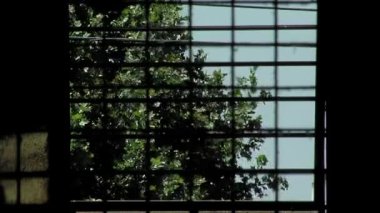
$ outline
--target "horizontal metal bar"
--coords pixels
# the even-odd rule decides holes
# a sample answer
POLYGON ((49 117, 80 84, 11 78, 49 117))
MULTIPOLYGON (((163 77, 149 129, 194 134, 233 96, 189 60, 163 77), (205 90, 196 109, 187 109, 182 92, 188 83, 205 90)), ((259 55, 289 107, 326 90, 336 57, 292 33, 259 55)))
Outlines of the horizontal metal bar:
POLYGON ((76 98, 70 99, 70 103, 137 103, 170 102, 182 103, 191 102, 219 102, 242 101, 268 101, 266 102, 275 101, 314 101, 317 99, 313 96, 306 96, 304 97, 270 97, 266 98, 260 97, 198 97, 192 98, 188 97, 182 98, 174 98, 176 97, 171 98, 167 97, 167 98, 152 97, 148 98, 101 98, 103 99, 97 98, 76 98))
POLYGON ((72 137, 79 138, 95 137, 102 138, 108 138, 106 139, 123 137, 127 135, 155 138, 161 137, 170 138, 192 138, 196 137, 209 138, 222 138, 226 139, 243 137, 249 135, 249 137, 267 137, 279 134, 278 138, 285 135, 289 137, 309 137, 315 134, 315 129, 262 129, 258 130, 240 129, 212 130, 214 129, 186 129, 170 128, 172 129, 164 128, 134 129, 123 128, 113 129, 102 129, 98 128, 90 129, 76 128, 70 129, 72 137))
POLYGON ((5 172, 0 172, 0 178, 8 179, 23 178, 45 178, 50 176, 50 172, 48 171, 36 171, 20 172, 12 171, 9 171, 5 172))
MULTIPOLYGON (((263 138, 276 137, 298 138, 311 137, 315 137, 315 133, 237 133, 233 134, 227 133, 219 133, 217 134, 203 134, 202 137, 206 139, 211 138, 215 139, 217 138, 221 139, 230 138, 257 137, 263 138)), ((142 133, 140 134, 119 134, 107 135, 107 139, 114 139, 112 138, 118 139, 122 138, 137 139, 141 139, 152 138, 151 134, 142 133)), ((70 137, 72 139, 87 139, 93 137, 103 137, 104 139, 105 135, 103 134, 98 134, 82 133, 80 134, 71 134, 70 137)), ((194 135, 190 136, 191 135, 186 135, 180 134, 182 135, 169 135, 165 137, 170 138, 187 138, 194 137, 194 135)))
POLYGON ((268 174, 291 175, 323 175, 325 171, 320 171, 319 173, 314 169, 265 169, 252 169, 232 168, 228 168, 214 169, 210 168, 206 169, 188 168, 184 169, 152 169, 148 170, 138 169, 131 169, 115 170, 111 169, 100 171, 92 170, 94 171, 74 170, 69 171, 72 177, 82 177, 83 175, 87 176, 104 175, 108 176, 119 175, 143 175, 149 173, 156 175, 164 175, 177 174, 186 176, 187 175, 207 174, 220 175, 228 175, 241 174, 239 175, 248 174, 268 174))
MULTIPOLYGON (((201 89, 205 90, 218 89, 224 89, 228 90, 233 89, 249 90, 253 89, 260 90, 270 90, 274 89, 281 90, 313 90, 317 88, 314 86, 277 86, 279 87, 271 86, 254 86, 256 87, 248 86, 236 86, 220 85, 216 86, 210 85, 197 85, 193 86, 179 85, 131 85, 111 84, 103 84, 99 85, 93 85, 89 86, 81 85, 74 85, 69 88, 76 89, 143 89, 141 90, 150 89, 159 90, 163 89, 176 90, 192 90, 201 89)), ((82 83, 84 82, 79 82, 82 83)))
MULTIPOLYGON (((276 9, 282 11, 300 11, 311 12, 315 12, 319 11, 317 9, 301 8, 292 8, 284 7, 266 6, 252 6, 258 4, 253 4, 247 5, 246 3, 242 3, 241 5, 235 3, 234 8, 251 9, 261 9, 266 10, 266 9, 270 10, 274 10, 276 9)), ((223 4, 207 3, 202 3, 198 2, 200 3, 193 3, 192 5, 198 6, 217 7, 226 7, 231 8, 232 6, 227 4, 223 4)))
POLYGON ((0 208, 2 213, 5 212, 3 213, 26 212, 30 212, 47 213, 56 212, 57 206, 48 202, 47 203, 37 204, 30 204, 20 203, 16 204, 8 203, 10 204, 4 203, 6 204, 0 204, 0 208))
POLYGON ((72 62, 69 66, 73 68, 80 67, 113 67, 117 68, 124 67, 183 67, 215 67, 238 66, 316 66, 316 61, 253 61, 231 62, 222 61, 220 62, 204 62, 200 63, 196 62, 146 62, 140 61, 142 62, 137 62, 115 63, 103 63, 81 62, 72 62))
MULTIPOLYGON (((317 4, 317 0, 285 0, 281 0, 276 2, 275 0, 240 0, 191 0, 169 1, 164 1, 160 0, 156 1, 148 0, 130 0, 126 1, 121 1, 120 4, 122 4, 126 6, 140 4, 140 5, 153 4, 166 4, 185 5, 190 4, 194 5, 201 4, 224 4, 226 5, 231 4, 234 2, 236 4, 288 4, 297 4, 304 5, 317 4)), ((78 0, 70 0, 67 2, 72 3, 78 3, 78 0)), ((108 3, 104 3, 105 6, 108 3)))
POLYGON ((129 201, 125 200, 123 201, 120 200, 116 201, 73 201, 69 204, 71 209, 81 211, 94 211, 107 210, 111 211, 124 210, 150 211, 154 210, 167 211, 173 211, 177 210, 179 211, 202 210, 266 210, 316 210, 322 207, 315 202, 298 202, 272 201, 236 201, 232 202, 228 200, 222 201, 159 201, 155 200, 149 201, 129 201))
POLYGON ((273 132, 250 132, 234 131, 234 133, 228 132, 222 132, 212 133, 208 132, 200 133, 194 133, 190 134, 182 131, 176 134, 171 133, 161 134, 155 134, 152 132, 125 132, 108 130, 108 132, 104 133, 105 130, 96 131, 94 130, 87 130, 85 131, 72 131, 70 138, 74 139, 82 139, 86 140, 90 138, 105 139, 109 140, 116 139, 124 138, 135 139, 145 139, 148 137, 152 139, 162 138, 169 139, 180 139, 193 138, 197 137, 207 139, 229 139, 233 138, 237 139, 242 138, 269 138, 279 136, 277 137, 298 138, 311 138, 315 137, 315 131, 295 132, 281 132, 277 133, 273 132))
POLYGON ((195 31, 212 31, 245 30, 301 30, 316 30, 318 25, 238 25, 218 26, 212 25, 214 26, 191 26, 191 28, 187 27, 189 26, 161 27, 152 26, 149 28, 144 27, 130 28, 126 28, 104 27, 69 27, 69 31, 73 31, 100 32, 104 31, 105 32, 112 32, 116 31, 120 32, 129 31, 190 31, 188 30, 195 31))
MULTIPOLYGON (((181 3, 192 2, 193 4, 200 3, 233 3, 237 4, 241 3, 248 4, 255 4, 259 3, 268 4, 311 4, 316 4, 317 2, 317 0, 270 0, 272 1, 268 0, 182 0, 180 1, 181 3)), ((141 0, 143 1, 145 0, 141 0)))
MULTIPOLYGON (((267 46, 271 47, 276 45, 282 47, 316 47, 316 43, 310 42, 281 42, 277 43, 271 42, 224 42, 202 41, 178 40, 149 40, 151 41, 124 38, 116 37, 86 37, 72 36, 68 39, 75 41, 86 41, 86 43, 70 43, 74 46, 79 46, 92 45, 87 41, 101 41, 124 42, 122 43, 111 43, 108 45, 123 46, 127 47, 140 46, 148 47, 173 46, 182 46, 191 44, 193 46, 232 46, 230 45, 239 46, 250 46, 267 47, 267 46)), ((95 44, 98 45, 103 45, 101 44, 95 44)))
POLYGON ((95 128, 91 129, 85 128, 71 128, 70 131, 75 132, 88 132, 86 133, 92 132, 99 133, 107 135, 108 134, 115 134, 123 132, 121 131, 126 131, 130 133, 140 134, 144 133, 145 134, 164 134, 177 133, 181 129, 181 135, 186 135, 187 132, 192 135, 203 134, 205 133, 210 134, 231 133, 229 132, 233 131, 236 133, 261 133, 259 134, 266 133, 273 133, 277 132, 282 133, 313 133, 315 130, 315 128, 272 128, 252 129, 244 128, 244 129, 222 130, 217 129, 195 128, 187 128, 189 129, 183 128, 182 129, 176 128, 155 128, 151 127, 148 129, 137 129, 125 128, 111 129, 95 128))

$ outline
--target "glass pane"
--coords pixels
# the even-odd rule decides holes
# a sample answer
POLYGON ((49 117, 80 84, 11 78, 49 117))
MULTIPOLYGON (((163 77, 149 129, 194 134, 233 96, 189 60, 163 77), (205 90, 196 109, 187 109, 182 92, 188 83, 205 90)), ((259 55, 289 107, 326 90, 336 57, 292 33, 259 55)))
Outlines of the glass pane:
POLYGON ((21 152, 21 165, 20 167, 21 171, 44 171, 48 169, 48 144, 47 139, 48 135, 46 131, 41 133, 31 133, 22 135, 21 152))
POLYGON ((234 178, 233 176, 224 174, 220 172, 211 172, 209 171, 202 174, 198 174, 194 176, 193 185, 193 194, 192 199, 195 200, 231 200, 231 188, 233 184, 234 178))
POLYGON ((224 76, 221 80, 220 82, 216 82, 211 85, 218 86, 231 86, 231 68, 229 67, 212 67, 207 66, 202 69, 204 73, 210 76, 210 77, 221 76, 219 75, 224 76))
MULTIPOLYGON (((103 123, 107 123, 106 127, 110 129, 115 129, 128 130, 137 132, 142 131, 145 127, 147 117, 146 114, 146 103, 114 103, 112 104, 107 104, 106 110, 107 114, 102 122, 103 123)), ((144 91, 138 91, 144 94, 144 91)), ((99 115, 99 119, 101 119, 100 117, 99 115)), ((137 97, 140 98, 142 97, 137 97)))
POLYGON ((188 152, 189 148, 188 147, 192 140, 185 138, 155 138, 151 143, 150 154, 151 158, 150 161, 151 169, 155 170, 158 169, 183 169, 188 166, 188 160, 189 156, 188 152))
POLYGON ((206 60, 206 62, 226 62, 230 61, 231 57, 231 47, 227 46, 228 47, 220 46, 202 46, 202 47, 193 45, 193 53, 196 53, 201 50, 207 55, 206 60))
POLYGON ((151 180, 149 188, 151 195, 151 199, 154 200, 185 200, 189 199, 189 195, 188 186, 189 180, 188 178, 178 174, 169 174, 165 175, 152 175, 151 180))
POLYGON ((275 113, 274 115, 275 107, 275 102, 271 101, 267 101, 269 102, 260 102, 258 105, 256 112, 257 115, 261 115, 262 119, 261 127, 264 129, 269 128, 274 128, 275 126, 275 113))
POLYGON ((287 67, 283 66, 282 68, 281 65, 278 69, 278 74, 279 86, 315 86, 316 84, 316 67, 314 66, 305 66, 293 67, 291 66, 287 67))
MULTIPOLYGON (((264 114, 265 110, 271 109, 271 102, 259 101, 261 102, 255 101, 237 101, 235 105, 235 129, 240 130, 250 133, 261 130, 264 128, 266 128, 270 120, 273 116, 273 111, 271 112, 272 114, 264 114)), ((245 95, 242 97, 250 97, 245 95)), ((253 96, 256 97, 258 96, 253 96)))
POLYGON ((46 178, 24 178, 22 179, 21 180, 21 203, 24 204, 42 204, 47 202, 48 200, 48 179, 46 178))
POLYGON ((315 90, 316 82, 316 70, 315 66, 307 66, 293 67, 279 67, 278 80, 279 86, 286 87, 290 87, 290 88, 283 89, 279 90, 279 96, 285 96, 289 97, 296 96, 312 97, 316 95, 316 88, 315 90), (293 89, 291 87, 299 87, 293 89))
POLYGON ((273 61, 274 59, 274 47, 253 47, 241 46, 237 46, 234 53, 235 55, 235 61, 240 62, 253 62, 251 61, 260 62, 262 61, 265 62, 273 61))
POLYGON ((235 30, 235 42, 274 42, 274 31, 272 30, 262 30, 258 31, 250 30, 235 30))
POLYGON ((236 200, 257 201, 275 201, 275 193, 273 192, 275 180, 271 174, 264 174, 244 173, 236 174, 235 179, 234 187, 236 200))
POLYGON ((287 102, 283 101, 278 103, 279 111, 279 127, 282 128, 314 128, 315 124, 315 102, 311 101, 307 102, 306 101, 298 102, 290 102, 292 101, 287 102))
POLYGON ((188 137, 156 137, 151 146, 151 165, 152 169, 165 169, 169 170, 178 169, 194 169, 203 171, 223 169, 231 167, 232 154, 231 143, 232 139, 206 139, 199 137, 192 137, 189 134, 188 137))
POLYGON ((316 61, 316 48, 312 47, 279 47, 278 50, 279 57, 279 61, 316 61))
POLYGON ((282 25, 315 25, 317 22, 317 13, 312 11, 307 11, 289 10, 279 10, 278 16, 279 18, 279 24, 282 25))
POLYGON ((95 202, 100 202, 106 200, 145 200, 146 175, 127 175, 122 174, 114 175, 105 174, 99 175, 94 175, 88 172, 86 173, 84 172, 71 179, 70 199, 75 200, 83 200, 95 202))
POLYGON ((316 43, 316 37, 317 35, 316 30, 279 30, 278 32, 278 36, 279 42, 307 42, 316 43))
POLYGON ((289 185, 288 189, 286 190, 280 190, 279 193, 279 201, 314 201, 314 188, 313 190, 314 175, 310 174, 285 174, 281 176, 286 179, 289 185))
POLYGON ((11 172, 15 171, 17 166, 16 165, 17 159, 16 161, 17 155, 16 156, 17 150, 17 139, 16 135, 9 135, 5 136, 0 136, 0 172, 11 172))
MULTIPOLYGON (((166 134, 165 139, 177 139, 175 137, 180 138, 183 136, 189 137, 196 131, 197 134, 206 134, 210 130, 227 131, 225 130, 231 126, 231 107, 229 103, 224 101, 214 101, 210 99, 224 96, 219 93, 224 91, 222 90, 212 90, 210 94, 205 97, 208 99, 194 103, 192 102, 188 103, 161 101, 156 101, 151 109, 150 120, 150 124, 151 128, 162 133, 166 134)), ((183 101, 187 97, 181 97, 183 101)), ((162 135, 157 135, 161 137, 162 135)))
POLYGON ((168 85, 177 86, 182 86, 186 84, 186 80, 188 80, 188 70, 183 67, 166 67, 162 66, 160 67, 156 67, 152 68, 151 67, 149 71, 152 79, 152 84, 159 86, 164 86, 168 85))
POLYGON ((261 138, 262 142, 253 143, 249 141, 254 139, 252 138, 242 138, 243 145, 241 149, 241 153, 237 153, 237 165, 244 169, 274 169, 275 158, 274 157, 274 138, 261 138), (253 152, 251 153, 248 152, 244 145, 245 145, 253 152), (250 154, 251 155, 247 155, 247 153, 250 154))
POLYGON ((230 42, 231 36, 231 31, 221 31, 217 30, 219 31, 194 31, 192 32, 193 38, 192 42, 230 42), (218 39, 215 39, 216 38, 218 39))
POLYGON ((192 25, 195 26, 226 26, 231 24, 231 8, 229 7, 220 7, 206 6, 196 5, 198 6, 193 6, 192 13, 192 25))
POLYGON ((180 5, 182 8, 181 12, 180 10, 180 15, 184 17, 186 17, 184 20, 183 19, 179 25, 182 26, 189 26, 190 19, 189 12, 190 12, 189 10, 190 8, 188 4, 184 4, 180 5))
POLYGON ((280 97, 315 97, 316 93, 316 90, 314 89, 282 89, 284 90, 279 90, 278 95, 280 97))
POLYGON ((274 23, 274 18, 273 13, 274 15, 274 10, 272 9, 265 9, 245 8, 235 8, 235 25, 273 25, 274 23))
MULTIPOLYGON (((134 66, 136 67, 123 67, 119 69, 121 70, 115 69, 113 70, 114 74, 115 72, 116 74, 109 83, 113 84, 118 85, 132 86, 145 85, 145 77, 146 79, 145 73, 145 69, 140 67, 134 66)), ((128 56, 129 55, 125 56, 128 57, 128 56)), ((140 50, 135 50, 138 51, 140 50)))
POLYGON ((121 175, 116 175, 109 177, 105 177, 105 182, 100 182, 106 190, 102 192, 103 194, 102 196, 109 200, 143 200, 145 197, 146 179, 146 175, 125 175, 119 174, 121 175))
POLYGON ((71 67, 69 71, 70 71, 70 85, 73 86, 85 86, 102 85, 103 83, 103 70, 99 68, 89 67, 71 67))
POLYGON ((239 67, 235 67, 235 84, 237 87, 238 83, 238 79, 244 77, 248 79, 252 70, 255 74, 256 79, 256 83, 258 87, 273 87, 274 85, 274 67, 269 67, 271 66, 265 67, 266 66, 258 67, 238 66, 239 67))
POLYGON ((0 179, 0 207, 3 201, 6 204, 15 204, 17 200, 17 184, 16 180, 8 179, 0 179))
POLYGON ((294 168, 295 169, 314 169, 314 155, 315 151, 314 144, 314 138, 279 138, 278 142, 279 144, 279 168, 286 169, 294 168))
POLYGON ((94 137, 90 137, 87 139, 72 139, 70 145, 70 151, 71 169, 75 171, 98 171, 103 169, 112 170, 112 169, 119 170, 131 169, 133 170, 142 169, 145 165, 145 139, 117 138, 106 140, 102 138, 94 137))

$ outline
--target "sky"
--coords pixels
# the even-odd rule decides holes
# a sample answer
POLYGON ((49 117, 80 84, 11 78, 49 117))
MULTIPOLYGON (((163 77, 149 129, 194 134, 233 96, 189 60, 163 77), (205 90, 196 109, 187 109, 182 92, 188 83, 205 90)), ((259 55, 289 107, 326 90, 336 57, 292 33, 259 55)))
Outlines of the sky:
MULTIPOLYGON (((314 138, 279 138, 279 163, 278 168, 283 169, 297 168, 310 169, 314 168, 314 138)), ((278 104, 279 115, 278 120, 279 128, 314 128, 315 116, 314 102, 280 102, 278 104)), ((231 25, 231 7, 216 7, 193 5, 192 26, 221 26, 231 25)), ((290 185, 288 191, 281 191, 279 195, 279 201, 312 201, 312 190, 313 174, 309 175, 285 175, 290 185)), ((315 86, 315 67, 300 66, 302 67, 278 67, 278 86, 315 86)), ((235 8, 235 25, 274 25, 274 9, 235 8)), ((282 25, 316 25, 317 12, 311 11, 278 10, 278 23, 282 25)), ((235 61, 274 61, 274 47, 243 47, 235 47, 235 61)), ((279 61, 314 61, 316 57, 316 49, 309 47, 304 48, 296 47, 279 47, 278 52, 279 61)), ((279 42, 316 42, 316 30, 279 30, 278 35, 279 42)), ((264 31, 235 31, 235 42, 274 42, 274 31, 268 30, 264 31)), ((231 57, 231 48, 227 47, 194 47, 194 51, 202 48, 208 55, 207 62, 230 61, 231 57)), ((192 35, 195 41, 231 41, 231 31, 194 31, 192 35)), ((275 102, 267 102, 259 105, 256 112, 263 116, 263 128, 275 128, 275 102)), ((274 86, 274 67, 257 67, 258 86, 274 86)), ((269 161, 267 169, 274 168, 275 156, 275 138, 266 138, 260 153, 265 154, 269 161)), ((278 96, 315 96, 315 90, 303 91, 288 90, 279 92, 278 96)), ((235 67, 235 77, 248 75, 250 67, 235 67)), ((316 9, 316 4, 311 5, 281 5, 281 7, 290 7, 316 9)), ((247 168, 249 162, 239 159, 240 166, 247 168)), ((228 76, 231 71, 230 67, 220 67, 228 76)), ((274 200, 274 195, 270 193, 264 200, 274 200)), ((183 10, 183 15, 189 15, 187 5, 183 10)), ((216 67, 206 68, 211 73, 216 67)), ((254 5, 257 6, 271 6, 268 4, 254 5)), ((225 84, 230 85, 231 81, 227 80, 225 84)))

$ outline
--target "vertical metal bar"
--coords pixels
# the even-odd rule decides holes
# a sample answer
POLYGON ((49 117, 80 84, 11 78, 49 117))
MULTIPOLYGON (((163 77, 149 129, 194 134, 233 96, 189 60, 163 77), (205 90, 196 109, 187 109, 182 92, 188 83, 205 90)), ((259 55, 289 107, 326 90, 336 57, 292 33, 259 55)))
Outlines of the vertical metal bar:
MULTIPOLYGON (((190 34, 189 43, 189 63, 192 63, 193 59, 193 40, 192 42, 193 37, 193 33, 192 29, 193 25, 192 21, 193 17, 193 4, 192 0, 189 0, 188 10, 189 14, 189 23, 188 30, 190 34)), ((189 178, 189 200, 192 201, 193 199, 194 183, 194 179, 195 175, 192 171, 192 173, 188 172, 189 178)), ((190 112, 191 119, 193 119, 194 113, 193 108, 191 103, 189 104, 190 106, 189 107, 191 111, 190 112)), ((190 150, 189 154, 190 154, 189 158, 190 162, 193 162, 193 157, 192 150, 190 150)), ((193 88, 191 88, 190 92, 190 96, 193 96, 193 88)), ((195 169, 191 167, 195 164, 191 163, 191 165, 190 169, 193 171, 195 169)), ((195 213, 196 211, 197 210, 193 209, 192 208, 191 213, 195 213)), ((190 75, 190 80, 192 83, 192 75, 190 75)), ((189 66, 188 69, 192 69, 192 66, 189 66)))
POLYGON ((48 121, 48 136, 47 140, 48 144, 48 163, 49 186, 48 188, 49 204, 53 212, 57 210, 64 212, 75 212, 70 207, 69 203, 70 199, 70 193, 67 189, 71 180, 67 179, 70 169, 70 113, 69 66, 70 58, 68 45, 69 43, 69 0, 63 0, 58 5, 59 18, 58 25, 62 24, 59 31, 62 33, 57 39, 58 52, 62 50, 62 55, 58 54, 57 58, 60 65, 57 73, 48 77, 54 76, 54 79, 49 78, 50 81, 54 82, 54 88, 48 88, 57 92, 52 95, 54 99, 54 114, 48 121))
POLYGON ((314 173, 315 181, 314 185, 315 191, 314 200, 318 206, 320 212, 324 212, 325 183, 324 166, 325 144, 324 146, 325 132, 325 94, 324 83, 325 75, 322 68, 321 57, 321 29, 320 24, 321 19, 320 6, 321 1, 317 1, 317 6, 318 10, 317 15, 317 44, 316 55, 317 59, 316 72, 316 98, 315 129, 316 136, 315 139, 315 175, 314 173))
POLYGON ((16 181, 17 187, 16 200, 16 204, 20 205, 21 203, 21 151, 22 137, 20 132, 17 132, 16 135, 16 171, 17 177, 16 181))
MULTIPOLYGON (((101 127, 104 132, 103 131, 102 139, 101 143, 107 143, 108 138, 104 135, 106 131, 107 127, 106 128, 107 122, 107 105, 108 103, 104 101, 107 99, 107 71, 105 71, 109 68, 105 67, 102 70, 102 100, 104 100, 101 107, 101 112, 103 115, 101 118, 101 127)), ((109 187, 108 183, 107 185, 107 180, 108 176, 109 175, 103 174, 103 183, 101 186, 101 197, 102 201, 104 204, 104 206, 106 206, 107 198, 107 187, 109 187)), ((106 50, 107 46, 106 41, 107 43, 107 32, 109 31, 104 31, 103 33, 102 31, 101 49, 104 62, 108 62, 107 57, 106 50)), ((103 22, 103 27, 110 27, 109 24, 109 18, 105 18, 101 21, 103 22)), ((107 213, 106 208, 105 210, 104 208, 103 213, 107 213)), ((107 168, 100 168, 103 169, 109 169, 107 168)))
MULTIPOLYGON (((275 112, 275 145, 274 149, 275 153, 275 171, 276 169, 275 178, 275 188, 276 186, 275 195, 275 202, 279 202, 279 189, 280 189, 278 180, 279 176, 278 172, 279 158, 279 137, 278 139, 279 133, 279 104, 277 99, 278 97, 278 61, 279 57, 278 52, 278 26, 279 22, 278 7, 278 0, 273 1, 274 7, 274 58, 275 62, 274 71, 274 83, 275 91, 274 89, 275 104, 274 108, 275 112)), ((276 210, 275 213, 278 213, 278 210, 276 210)))
MULTIPOLYGON (((232 133, 231 131, 232 137, 232 161, 231 165, 234 172, 230 175, 232 175, 231 180, 231 202, 235 203, 236 196, 236 192, 234 188, 235 182, 236 170, 237 166, 236 151, 236 126, 235 109, 236 105, 235 101, 231 101, 232 115, 232 122, 231 120, 232 128, 232 133)), ((235 16, 235 0, 232 0, 231 3, 231 23, 230 23, 232 27, 231 32, 230 59, 232 64, 235 62, 235 21, 236 23, 235 16)), ((236 66, 232 65, 231 68, 231 89, 232 91, 231 96, 233 100, 235 96, 235 67, 236 66)), ((232 209, 232 213, 235 213, 235 209, 232 209)))
MULTIPOLYGON (((150 40, 150 17, 149 19, 150 13, 150 8, 151 4, 150 0, 145 0, 145 16, 146 21, 145 30, 145 45, 144 49, 145 55, 144 60, 147 62, 144 68, 145 78, 146 94, 145 92, 146 100, 146 115, 145 126, 147 134, 146 133, 145 150, 145 166, 146 172, 145 201, 150 203, 151 197, 150 187, 152 178, 151 175, 151 157, 150 153, 151 147, 150 145, 151 141, 150 132, 151 134, 150 123, 150 105, 149 96, 151 83, 151 79, 149 63, 150 59, 150 54, 149 50, 150 46, 149 42, 150 40)), ((151 211, 149 210, 146 212, 148 213, 151 211)))

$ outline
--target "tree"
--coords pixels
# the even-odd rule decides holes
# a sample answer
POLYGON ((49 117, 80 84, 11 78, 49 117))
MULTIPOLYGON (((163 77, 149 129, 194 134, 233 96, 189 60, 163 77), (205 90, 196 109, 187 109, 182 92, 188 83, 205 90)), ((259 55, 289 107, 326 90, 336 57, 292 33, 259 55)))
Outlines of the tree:
MULTIPOLYGON (((80 139, 72 139, 71 144, 72 170, 82 172, 74 181, 73 199, 143 199, 147 188, 152 199, 191 199, 230 199, 232 189, 236 192, 235 199, 252 199, 265 196, 267 190, 280 188, 285 189, 289 186, 285 179, 274 174, 267 175, 220 173, 221 169, 239 168, 232 150, 235 150, 236 157, 256 161, 251 165, 251 169, 262 169, 268 161, 265 155, 254 156, 264 141, 261 137, 239 138, 207 138, 208 133, 233 133, 234 129, 251 131, 261 129, 262 117, 255 114, 258 103, 254 101, 228 101, 232 94, 236 97, 271 96, 267 91, 257 91, 256 67, 252 68, 247 76, 236 79, 239 89, 223 89, 223 82, 227 77, 219 68, 208 74, 202 64, 206 61, 207 54, 200 50, 190 57, 186 55, 187 46, 179 41, 189 41, 191 38, 187 30, 167 31, 151 31, 148 35, 143 31, 134 30, 88 31, 73 31, 70 35, 73 42, 70 55, 73 64, 79 65, 71 68, 70 95, 73 99, 86 99, 90 101, 71 104, 71 128, 85 136, 80 139), (193 62, 190 66, 142 67, 121 66, 120 63, 146 63, 144 62, 167 63, 193 62), (155 45, 154 41, 178 41, 177 45, 155 45), (137 102, 107 102, 103 100, 112 99, 122 99, 131 98, 137 102), (132 138, 118 137, 115 135, 145 135, 146 138, 132 138), (169 173, 152 172, 149 176, 142 171, 148 169, 156 171, 171 170, 169 173), (153 42, 150 47, 145 46, 146 35, 153 42), (181 172, 197 169, 194 175, 181 172), (214 98, 225 99, 226 101, 211 100, 214 98), (144 152, 147 145, 150 153, 144 152), (151 184, 146 186, 148 177, 151 184), (102 66, 105 62, 108 66, 102 66), (152 133, 147 135, 148 130, 152 133)), ((178 27, 188 18, 181 15, 182 6, 169 1, 158 4, 152 3, 148 11, 144 8, 144 4, 132 3, 122 6, 113 3, 107 7, 99 6, 99 1, 84 0, 69 7, 70 23, 71 27, 106 27, 116 29, 133 29, 146 27, 146 15, 149 14, 149 27, 178 27)))

